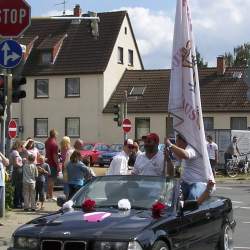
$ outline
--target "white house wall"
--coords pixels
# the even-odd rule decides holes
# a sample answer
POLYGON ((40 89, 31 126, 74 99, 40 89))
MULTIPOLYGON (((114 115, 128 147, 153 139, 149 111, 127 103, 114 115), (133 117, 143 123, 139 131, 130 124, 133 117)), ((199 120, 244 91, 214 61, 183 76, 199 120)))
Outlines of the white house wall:
MULTIPOLYGON (((80 137, 86 141, 100 140, 101 134, 101 126, 100 119, 102 115, 102 110, 101 103, 102 97, 103 75, 67 75, 63 76, 56 76, 28 77, 26 87, 26 98, 22 100, 22 124, 24 127, 24 132, 22 138, 26 138, 30 136, 34 137, 34 118, 48 118, 48 129, 56 128, 59 133, 59 139, 65 135, 65 118, 70 117, 80 117, 80 137), (65 98, 65 78, 69 78, 71 77, 80 77, 80 98, 65 98), (49 98, 40 99, 34 98, 34 93, 35 79, 49 79, 49 98)), ((13 110, 13 117, 21 117, 19 108, 15 107, 13 110)), ((46 138, 37 138, 35 139, 43 141, 46 138)))
POLYGON ((139 55, 136 49, 136 48, 130 27, 128 21, 127 17, 125 17, 120 30, 117 41, 116 42, 106 70, 104 73, 104 100, 103 107, 105 107, 108 101, 117 85, 121 78, 126 68, 131 70, 134 69, 138 69, 136 70, 142 69, 142 66, 140 62, 139 55), (133 52, 134 63, 133 67, 128 65, 128 51, 129 49, 134 51, 133 52), (123 49, 123 57, 124 63, 122 64, 118 64, 118 47, 122 47, 123 49), (125 34, 125 26, 127 29, 127 34, 125 34))

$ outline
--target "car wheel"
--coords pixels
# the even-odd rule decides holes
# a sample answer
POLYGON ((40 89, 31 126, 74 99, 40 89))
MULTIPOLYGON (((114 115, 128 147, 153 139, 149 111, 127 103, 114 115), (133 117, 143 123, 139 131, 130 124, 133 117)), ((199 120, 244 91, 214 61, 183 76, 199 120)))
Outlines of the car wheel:
POLYGON ((233 250, 233 231, 229 224, 225 224, 223 227, 221 237, 219 243, 219 250, 233 250))
POLYGON ((163 241, 159 240, 160 241, 156 241, 153 246, 152 250, 170 250, 167 244, 163 241))

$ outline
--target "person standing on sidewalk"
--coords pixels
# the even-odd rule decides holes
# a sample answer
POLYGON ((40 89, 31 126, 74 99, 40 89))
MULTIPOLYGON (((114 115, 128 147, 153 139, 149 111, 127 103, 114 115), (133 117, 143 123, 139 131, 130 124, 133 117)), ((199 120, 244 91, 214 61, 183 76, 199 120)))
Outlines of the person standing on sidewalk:
POLYGON ((58 148, 57 139, 57 131, 54 129, 53 128, 50 132, 50 136, 45 143, 46 156, 48 164, 49 164, 51 172, 51 174, 48 178, 48 188, 47 197, 48 199, 52 199, 54 198, 53 195, 54 184, 57 178, 57 174, 59 170, 58 148))
POLYGON ((38 168, 38 176, 36 180, 36 203, 39 199, 40 205, 40 209, 43 210, 44 208, 43 203, 44 205, 45 197, 45 185, 46 179, 51 173, 49 165, 46 163, 45 162, 45 157, 42 155, 40 155, 38 159, 37 170, 38 168))
POLYGON ((23 160, 20 155, 23 151, 24 146, 21 141, 17 140, 13 144, 9 159, 10 161, 10 173, 12 185, 14 186, 14 193, 13 202, 14 208, 22 208, 23 196, 23 185, 22 187, 23 179, 23 160))
POLYGON ((36 192, 35 187, 36 183, 36 179, 38 176, 38 170, 34 162, 35 162, 35 157, 33 154, 29 154, 31 155, 28 155, 28 163, 25 164, 23 168, 23 187, 24 207, 24 211, 28 211, 30 207, 32 211, 35 211, 36 209, 36 203, 35 198, 36 192))
MULTIPOLYGON (((5 168, 9 165, 9 161, 0 151, 0 211, 5 208, 1 207, 3 204, 4 206, 3 201, 4 195, 5 179, 5 168)), ((1 226, 1 222, 0 224, 1 226)))
POLYGON ((211 135, 208 135, 207 138, 207 147, 209 159, 211 165, 212 171, 215 177, 216 173, 215 168, 218 163, 218 146, 214 141, 213 143, 213 139, 211 135))

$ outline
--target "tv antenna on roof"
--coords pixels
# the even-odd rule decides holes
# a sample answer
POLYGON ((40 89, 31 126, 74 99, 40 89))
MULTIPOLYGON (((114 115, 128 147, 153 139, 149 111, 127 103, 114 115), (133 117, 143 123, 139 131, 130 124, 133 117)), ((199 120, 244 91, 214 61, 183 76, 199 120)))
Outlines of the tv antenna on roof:
POLYGON ((63 5, 64 9, 63 7, 63 16, 65 16, 66 12, 66 2, 68 1, 65 0, 62 2, 54 5, 63 5))

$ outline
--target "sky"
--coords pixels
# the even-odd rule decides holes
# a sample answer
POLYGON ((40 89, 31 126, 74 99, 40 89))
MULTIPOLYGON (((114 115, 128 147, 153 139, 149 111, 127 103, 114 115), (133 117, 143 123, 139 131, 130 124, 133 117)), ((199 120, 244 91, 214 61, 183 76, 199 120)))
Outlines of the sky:
MULTIPOLYGON (((67 13, 71 12, 76 4, 79 4, 84 12, 91 11, 95 11, 100 12, 118 10, 126 10, 128 11, 144 65, 145 69, 155 69, 170 68, 171 62, 172 46, 175 12, 176 0, 84 0, 66 0, 66 7, 67 13)), ((202 56, 209 66, 216 66, 216 57, 227 52, 233 52, 233 47, 250 41, 250 34, 249 30, 250 24, 249 12, 250 6, 250 0, 190 0, 195 39, 196 45, 202 56)), ((63 5, 56 5, 63 2, 63 0, 26 0, 31 6, 32 16, 48 16, 61 14, 63 10, 63 5)))

